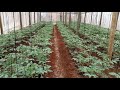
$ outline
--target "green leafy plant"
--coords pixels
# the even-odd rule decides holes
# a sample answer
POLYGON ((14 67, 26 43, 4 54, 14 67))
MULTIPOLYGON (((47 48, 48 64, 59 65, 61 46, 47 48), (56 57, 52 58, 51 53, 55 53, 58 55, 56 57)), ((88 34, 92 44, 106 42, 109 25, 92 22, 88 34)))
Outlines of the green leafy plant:
POLYGON ((116 77, 116 78, 120 78, 120 73, 110 72, 109 74, 116 77))
POLYGON ((39 24, 35 24, 30 27, 22 28, 25 30, 18 30, 14 33, 15 32, 10 32, 10 34, 7 34, 3 36, 1 34, 0 42, 1 44, 4 40, 5 43, 0 45, 2 46, 0 47, 7 46, 8 46, 8 49, 2 48, 0 50, 1 51, 0 56, 1 57, 0 62, 0 77, 3 78, 34 78, 39 76, 40 74, 41 78, 45 73, 52 71, 50 69, 50 65, 47 65, 46 63, 48 59, 49 54, 51 53, 51 48, 50 50, 49 45, 51 45, 51 43, 49 41, 52 36, 49 34, 52 34, 52 24, 48 23, 49 24, 42 28, 41 30, 42 25, 38 23, 39 24), (25 40, 19 40, 22 39, 25 37, 30 37, 28 41, 27 42, 31 43, 31 46, 27 45, 24 45, 20 44, 20 45, 16 47, 16 54, 15 52, 11 52, 4 55, 4 57, 3 58, 3 53, 11 50, 15 50, 14 46, 13 48, 9 48, 9 45, 15 45, 15 33, 16 35, 16 42, 19 43, 22 41, 25 42, 27 41, 25 40), (41 44, 41 47, 36 46, 36 44, 41 44), (35 33, 35 36, 31 36, 33 32, 34 35, 35 33), (2 38, 6 38, 4 39, 2 38), (35 39, 35 43, 34 41, 35 39))
MULTIPOLYGON (((89 78, 106 77, 107 77, 104 73, 105 70, 108 69, 113 68, 113 65, 117 63, 119 61, 115 60, 109 60, 108 55, 97 50, 97 48, 103 46, 103 47, 105 46, 104 43, 95 45, 91 43, 90 45, 86 45, 85 43, 88 43, 92 41, 96 36, 89 39, 83 39, 81 38, 66 27, 60 22, 58 22, 58 27, 61 33, 64 38, 64 40, 69 47, 70 51, 71 54, 73 58, 76 62, 78 66, 78 70, 79 68, 80 72, 83 72, 85 76, 88 76, 89 78), (73 48, 78 49, 80 48, 81 49, 82 47, 83 51, 80 51, 80 52, 76 50, 77 51, 73 51, 72 47, 73 48), (102 57, 102 59, 98 57, 98 56, 102 57), (92 53, 95 53, 93 56, 92 53)), ((96 31, 94 30, 92 33, 87 31, 90 29, 88 28, 87 27, 85 31, 88 32, 88 36, 92 35, 94 35, 92 36, 97 35, 97 37, 99 40, 102 36, 103 37, 102 40, 105 40, 107 36, 105 37, 102 35, 105 34, 100 31, 96 31), (101 33, 101 37, 99 39, 99 34, 101 33)), ((91 29, 92 32, 93 27, 94 29, 98 29, 96 26, 96 28, 91 26, 89 26, 91 29)), ((83 33, 82 29, 80 32, 82 32, 83 33)))

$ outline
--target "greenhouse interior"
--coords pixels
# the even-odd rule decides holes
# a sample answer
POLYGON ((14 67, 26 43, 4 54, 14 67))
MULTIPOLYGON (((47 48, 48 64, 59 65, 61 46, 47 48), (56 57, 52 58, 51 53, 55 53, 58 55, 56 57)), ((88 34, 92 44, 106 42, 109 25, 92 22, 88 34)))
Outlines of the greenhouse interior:
POLYGON ((0 78, 120 78, 120 19, 119 12, 0 12, 0 78))

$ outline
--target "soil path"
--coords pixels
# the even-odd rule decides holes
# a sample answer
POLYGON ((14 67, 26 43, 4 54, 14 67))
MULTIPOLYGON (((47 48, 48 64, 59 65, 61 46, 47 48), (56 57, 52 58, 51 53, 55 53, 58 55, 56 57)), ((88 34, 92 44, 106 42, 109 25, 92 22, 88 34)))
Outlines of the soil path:
POLYGON ((53 31, 53 38, 51 39, 52 45, 50 48, 51 48, 53 52, 50 54, 50 62, 49 64, 51 65, 51 69, 53 72, 48 73, 47 76, 49 78, 80 78, 80 74, 79 76, 76 66, 75 68, 75 64, 72 59, 69 52, 68 48, 66 47, 64 41, 63 43, 63 38, 60 33, 58 29, 57 30, 57 26, 54 26, 53 31))

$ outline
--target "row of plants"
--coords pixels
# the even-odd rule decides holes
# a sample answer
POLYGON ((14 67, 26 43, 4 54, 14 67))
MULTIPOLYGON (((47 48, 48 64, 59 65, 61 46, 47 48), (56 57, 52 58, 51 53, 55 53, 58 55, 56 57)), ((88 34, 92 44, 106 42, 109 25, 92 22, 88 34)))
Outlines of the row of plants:
MULTIPOLYGON (((88 37, 89 37, 90 41, 89 39, 89 42, 93 41, 99 44, 99 46, 106 48, 107 51, 109 39, 109 32, 110 32, 108 28, 98 27, 100 26, 94 25, 81 23, 79 33, 80 33, 88 37)), ((113 55, 113 59, 120 59, 120 31, 117 30, 115 34, 114 48, 114 52, 115 52, 113 55)), ((76 30, 77 22, 72 22, 71 25, 72 29, 73 27, 75 31, 76 30)))
MULTIPOLYGON (((114 61, 109 60, 108 55, 97 50, 95 49, 98 48, 92 45, 89 45, 85 44, 85 40, 84 40, 77 35, 72 32, 69 28, 64 26, 61 22, 58 22, 58 27, 61 33, 64 38, 65 43, 66 41, 66 47, 67 45, 73 58, 76 62, 78 67, 78 69, 83 76, 86 76, 92 78, 92 77, 94 78, 101 77, 99 78, 103 77, 101 78, 110 77, 108 76, 112 74, 113 74, 113 72, 109 72, 109 75, 108 75, 103 71, 108 70, 109 70, 109 69, 114 67, 114 64, 118 62, 118 60, 112 60, 114 61)), ((88 41, 87 39, 86 42, 88 41)))
POLYGON ((43 27, 45 24, 41 23, 37 23, 39 24, 35 24, 29 27, 24 28, 21 30, 17 30, 10 32, 8 33, 10 34, 6 34, 0 35, 0 59, 4 57, 4 55, 5 55, 10 52, 14 50, 12 49, 20 45, 20 43, 24 43, 22 42, 27 43, 28 43, 28 40, 31 36, 32 38, 32 33, 36 33, 39 29, 43 27))
POLYGON ((21 30, 15 30, 14 32, 14 29, 11 33, 10 31, 9 34, 6 34, 0 35, 0 48, 6 48, 10 46, 14 46, 15 44, 15 40, 16 42, 16 43, 20 41, 26 37, 26 38, 29 37, 30 39, 31 33, 35 32, 34 33, 40 28, 44 26, 44 24, 40 23, 36 24, 31 25, 33 26, 26 27, 21 30))
MULTIPOLYGON (((11 34, 14 36, 13 34, 17 35, 16 36, 14 39, 8 38, 12 40, 7 42, 9 42, 9 46, 8 46, 9 50, 11 50, 14 52, 9 52, 6 54, 2 53, 2 55, 5 57, 1 57, 0 62, 0 77, 3 78, 34 78, 43 77, 45 73, 49 72, 50 70, 50 66, 46 64, 48 60, 49 55, 51 52, 51 48, 50 50, 49 45, 51 45, 51 43, 49 43, 50 38, 51 38, 52 29, 52 25, 51 23, 47 23, 44 27, 44 24, 39 23, 32 26, 25 28, 25 30, 19 30, 15 32, 11 32, 10 34, 2 36, 0 37, 5 38, 7 37, 3 37, 6 36, 12 37, 11 34), (9 47, 11 45, 10 43, 13 43, 14 45, 14 47, 9 47), (16 46, 16 42, 22 42, 17 45, 16 46), (25 43, 26 42, 28 43, 25 43)), ((5 44, 7 47, 8 43, 5 44)), ((7 40, 7 38, 6 40, 5 43, 7 40)), ((4 50, 5 52, 5 49, 4 50)))

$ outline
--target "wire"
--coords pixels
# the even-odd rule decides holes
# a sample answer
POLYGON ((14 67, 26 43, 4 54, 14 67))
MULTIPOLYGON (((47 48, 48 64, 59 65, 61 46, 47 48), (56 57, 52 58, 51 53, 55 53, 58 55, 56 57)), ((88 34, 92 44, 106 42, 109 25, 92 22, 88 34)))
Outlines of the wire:
MULTIPOLYGON (((31 31, 32 26, 31 23, 31 16, 29 11, 29 27, 31 31)), ((30 31, 30 35, 31 33, 30 38, 31 44, 32 42, 31 38, 32 39, 31 35, 32 37, 32 32, 30 31)), ((32 73, 31 70, 31 64, 30 67, 30 75, 32 73)), ((32 43, 31 45, 31 52, 32 50, 32 43)))
MULTIPOLYGON (((5 17, 6 15, 7 23, 6 21, 8 29, 6 30, 8 30, 7 34, 11 34, 10 33, 9 28, 9 18, 8 14, 11 14, 6 12, 5 13, 5 17)), ((10 60, 11 67, 10 70, 11 72, 10 73, 12 77, 12 60, 10 60)), ((8 37, 9 44, 8 42, 9 45, 7 46, 10 46, 10 37, 8 37)), ((10 35, 8 35, 8 36, 9 36, 10 35)), ((12 56, 11 55, 11 57, 12 57, 12 56)))
MULTIPOLYGON (((15 22, 15 15, 13 11, 13 16, 14 28, 14 36, 15 40, 14 38, 15 42, 15 48, 14 46, 15 50, 14 49, 15 53, 15 59, 17 65, 18 63, 17 64, 17 60, 16 47, 16 36, 15 25, 16 25, 15 22)), ((17 70, 17 75, 18 73, 18 64, 16 68, 17 70)))

